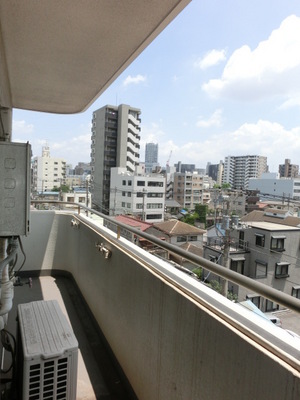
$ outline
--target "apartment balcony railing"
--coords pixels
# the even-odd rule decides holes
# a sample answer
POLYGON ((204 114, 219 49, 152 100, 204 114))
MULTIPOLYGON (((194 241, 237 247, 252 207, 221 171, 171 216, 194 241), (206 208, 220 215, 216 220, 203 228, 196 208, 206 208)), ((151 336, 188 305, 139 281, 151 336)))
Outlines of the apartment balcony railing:
MULTIPOLYGON (((209 288, 193 277, 179 270, 169 263, 142 249, 136 243, 145 241, 161 248, 166 252, 185 259, 249 290, 299 313, 300 301, 250 278, 237 273, 139 230, 125 225, 80 204, 72 204, 73 209, 47 211, 31 210, 31 234, 22 241, 27 258, 24 267, 26 273, 51 274, 61 271, 72 276, 92 314, 137 398, 141 400, 178 399, 224 400, 233 398, 246 400, 259 399, 299 399, 300 387, 300 343, 283 330, 268 321, 232 302, 209 288), (128 231, 136 239, 132 242, 121 237, 121 229, 128 231), (105 219, 116 225, 116 233, 102 225, 105 219)), ((53 207, 67 207, 60 202, 51 202, 53 207)), ((40 202, 34 201, 33 206, 37 207, 40 202)))

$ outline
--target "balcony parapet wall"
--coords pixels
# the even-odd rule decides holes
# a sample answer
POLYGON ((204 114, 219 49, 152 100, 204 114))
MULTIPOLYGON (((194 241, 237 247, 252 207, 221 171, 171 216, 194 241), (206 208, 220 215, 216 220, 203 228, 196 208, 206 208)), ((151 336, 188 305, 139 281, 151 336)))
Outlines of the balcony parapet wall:
POLYGON ((83 216, 75 216, 69 213, 50 211, 31 211, 31 234, 22 241, 27 258, 24 269, 34 271, 64 270, 72 274, 79 288, 139 400, 165 399, 180 399, 223 400, 235 398, 244 399, 284 399, 295 400, 300 398, 300 345, 283 330, 256 315, 251 315, 209 288, 123 238, 116 239, 116 234, 83 216), (107 259, 96 247, 97 242, 112 252, 107 259))

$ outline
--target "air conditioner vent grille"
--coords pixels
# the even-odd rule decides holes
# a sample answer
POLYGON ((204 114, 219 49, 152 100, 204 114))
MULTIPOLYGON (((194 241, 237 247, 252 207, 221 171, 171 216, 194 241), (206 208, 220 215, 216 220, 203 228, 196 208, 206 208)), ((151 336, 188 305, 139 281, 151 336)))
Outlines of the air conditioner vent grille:
POLYGON ((76 400, 78 344, 76 339, 65 317, 62 313, 56 301, 39 301, 20 305, 18 310, 21 336, 22 342, 23 364, 23 387, 22 400, 76 400))

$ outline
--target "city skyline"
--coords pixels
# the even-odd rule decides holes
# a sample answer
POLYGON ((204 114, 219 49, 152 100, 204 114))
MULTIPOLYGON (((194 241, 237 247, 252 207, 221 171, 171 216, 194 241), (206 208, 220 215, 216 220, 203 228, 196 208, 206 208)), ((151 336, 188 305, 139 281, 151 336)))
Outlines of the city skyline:
POLYGON ((159 143, 159 163, 164 167, 172 149, 171 165, 179 161, 195 164, 202 169, 209 162, 216 164, 227 156, 255 154, 267 157, 270 172, 278 172, 278 167, 287 157, 294 164, 299 164, 300 136, 300 50, 300 4, 292 1, 239 2, 228 1, 224 4, 219 0, 212 2, 192 2, 84 113, 73 115, 57 115, 18 110, 13 112, 13 141, 31 142, 34 155, 40 155, 42 147, 47 141, 54 157, 62 157, 74 166, 81 161, 90 162, 91 122, 93 111, 107 104, 127 104, 141 109, 141 149, 140 162, 144 161, 145 144, 149 142, 159 143))

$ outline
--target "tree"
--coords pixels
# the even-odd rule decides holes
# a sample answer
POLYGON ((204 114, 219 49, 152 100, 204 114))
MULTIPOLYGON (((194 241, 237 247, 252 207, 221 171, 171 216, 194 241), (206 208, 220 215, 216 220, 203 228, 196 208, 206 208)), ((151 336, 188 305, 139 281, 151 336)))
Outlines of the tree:
POLYGON ((59 191, 67 193, 70 192, 70 187, 67 185, 61 185, 60 187, 54 186, 52 190, 50 191, 55 192, 61 192, 59 191))
POLYGON ((223 183, 222 185, 222 189, 230 189, 231 187, 230 183, 223 183))
POLYGON ((188 215, 184 216, 183 221, 184 222, 191 225, 195 225, 195 221, 198 217, 198 214, 186 214, 188 215))
POLYGON ((198 216, 197 220, 198 219, 202 224, 203 222, 205 229, 206 227, 206 219, 208 211, 208 205, 204 204, 196 204, 195 207, 195 212, 198 216))
POLYGON ((62 193, 63 192, 66 193, 70 192, 70 187, 67 185, 61 185, 60 189, 62 193))

